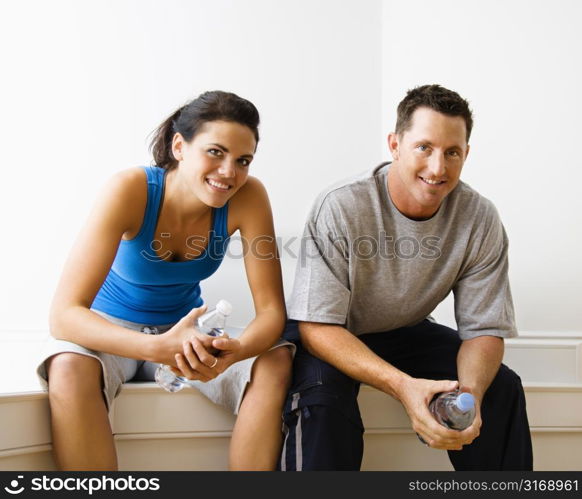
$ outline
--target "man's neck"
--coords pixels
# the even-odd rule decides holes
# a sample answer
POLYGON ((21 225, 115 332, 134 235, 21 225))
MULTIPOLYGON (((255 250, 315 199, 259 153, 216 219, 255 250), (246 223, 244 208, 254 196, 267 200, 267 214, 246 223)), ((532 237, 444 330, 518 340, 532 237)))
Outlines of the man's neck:
POLYGON ((434 208, 427 208, 416 201, 409 192, 401 178, 398 171, 398 161, 393 161, 390 165, 387 176, 387 188, 391 199, 395 207, 401 214, 410 219, 416 221, 421 221, 429 219, 434 216, 440 207, 434 208))

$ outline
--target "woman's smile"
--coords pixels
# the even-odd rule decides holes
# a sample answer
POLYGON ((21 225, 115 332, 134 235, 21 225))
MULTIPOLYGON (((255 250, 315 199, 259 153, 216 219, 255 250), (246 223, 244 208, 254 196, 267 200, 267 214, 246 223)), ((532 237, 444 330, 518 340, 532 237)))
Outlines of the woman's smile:
POLYGON ((228 192, 232 187, 232 186, 216 180, 208 178, 205 179, 206 183, 210 188, 211 190, 219 192, 228 192))

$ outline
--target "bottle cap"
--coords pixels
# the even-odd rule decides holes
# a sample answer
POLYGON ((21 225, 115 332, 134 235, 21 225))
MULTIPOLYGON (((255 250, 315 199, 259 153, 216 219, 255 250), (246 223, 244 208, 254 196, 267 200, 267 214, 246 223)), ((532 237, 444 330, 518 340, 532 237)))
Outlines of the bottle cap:
POLYGON ((222 299, 217 303, 216 308, 219 312, 226 316, 230 315, 232 311, 232 305, 227 301, 222 299))
POLYGON ((475 403, 474 397, 469 393, 464 392, 459 394, 456 400, 456 405, 459 410, 463 412, 466 412, 470 410, 474 407, 475 403))

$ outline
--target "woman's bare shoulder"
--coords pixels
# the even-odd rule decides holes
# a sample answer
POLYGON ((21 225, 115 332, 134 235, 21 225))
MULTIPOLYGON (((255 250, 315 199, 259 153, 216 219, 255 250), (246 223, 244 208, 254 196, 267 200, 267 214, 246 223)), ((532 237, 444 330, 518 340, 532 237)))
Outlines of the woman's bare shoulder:
POLYGON ((147 181, 146 173, 144 169, 140 167, 130 167, 114 173, 109 179, 109 182, 124 190, 138 190, 146 185, 147 181))
POLYGON ((249 201, 262 202, 268 199, 267 191, 263 183, 257 178, 249 175, 246 182, 235 195, 232 200, 242 205, 247 205, 249 201))
POLYGON ((107 181, 103 190, 103 198, 116 207, 120 217, 124 219, 127 229, 124 235, 124 239, 130 239, 135 236, 141 227, 147 202, 147 177, 143 168, 139 167, 132 167, 114 173, 107 181))
POLYGON ((266 188, 260 180, 255 177, 249 176, 246 183, 232 198, 229 205, 229 228, 231 233, 241 228, 241 224, 245 221, 256 220, 258 216, 259 218, 271 216, 271 211, 270 204, 266 188))

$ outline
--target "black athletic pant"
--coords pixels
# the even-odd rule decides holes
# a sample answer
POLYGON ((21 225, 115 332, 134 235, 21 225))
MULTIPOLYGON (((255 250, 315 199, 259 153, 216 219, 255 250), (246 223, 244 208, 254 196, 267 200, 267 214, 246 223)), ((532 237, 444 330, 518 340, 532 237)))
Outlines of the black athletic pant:
MULTIPOLYGON (((350 378, 327 363, 311 355, 301 346, 296 323, 289 320, 284 335, 287 339, 299 343, 293 366, 293 379, 284 410, 285 438, 280 466, 282 470, 360 470, 363 453, 363 426, 357 402, 360 383, 350 378)), ((483 399, 481 407, 482 425, 479 437, 460 451, 447 451, 452 464, 456 470, 532 470, 532 448, 523 387, 517 374, 502 364, 483 399)), ((371 350, 397 368, 415 378, 457 380, 456 356, 462 341, 455 330, 426 320, 417 325, 387 332, 364 335, 359 337, 371 350)))

